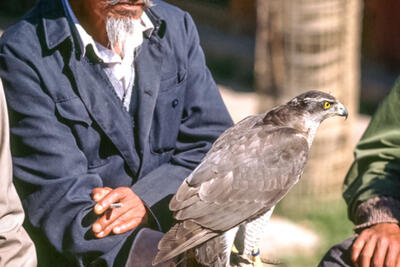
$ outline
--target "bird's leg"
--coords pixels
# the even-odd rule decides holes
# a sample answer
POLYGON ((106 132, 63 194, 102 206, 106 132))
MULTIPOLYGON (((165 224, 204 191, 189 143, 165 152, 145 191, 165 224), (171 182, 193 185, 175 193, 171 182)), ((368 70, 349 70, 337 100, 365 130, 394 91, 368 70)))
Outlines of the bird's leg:
POLYGON ((258 247, 257 249, 253 249, 251 253, 251 258, 253 267, 263 267, 263 263, 260 256, 260 250, 258 247))

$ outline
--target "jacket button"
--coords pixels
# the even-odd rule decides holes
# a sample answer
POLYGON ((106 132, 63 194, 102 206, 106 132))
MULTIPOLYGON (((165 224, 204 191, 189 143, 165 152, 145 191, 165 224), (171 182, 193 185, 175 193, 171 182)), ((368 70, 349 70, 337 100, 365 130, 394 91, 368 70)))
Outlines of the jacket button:
POLYGON ((179 100, 178 99, 174 99, 172 103, 172 107, 174 108, 179 104, 179 100))

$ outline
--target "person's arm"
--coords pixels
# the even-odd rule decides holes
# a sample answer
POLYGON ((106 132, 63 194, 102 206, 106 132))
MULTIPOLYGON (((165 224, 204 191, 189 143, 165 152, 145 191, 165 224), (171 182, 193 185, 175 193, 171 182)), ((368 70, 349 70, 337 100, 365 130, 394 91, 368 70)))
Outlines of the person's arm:
POLYGON ((358 231, 379 223, 393 223, 398 224, 400 219, 400 201, 396 198, 389 197, 385 196, 377 196, 367 200, 363 202, 357 207, 355 217, 355 231, 358 232, 358 231))
POLYGON ((400 194, 398 189, 400 185, 400 117, 399 109, 400 102, 400 82, 395 87, 374 116, 370 124, 357 146, 355 152, 355 160, 345 179, 343 195, 348 205, 348 216, 354 222, 356 231, 361 233, 352 247, 352 261, 360 266, 373 266, 372 263, 377 262, 381 263, 393 261, 399 261, 398 254, 395 249, 400 243, 400 232, 398 228, 400 217, 399 206, 400 194))
POLYGON ((367 129, 358 144, 354 153, 355 159, 345 179, 343 196, 348 206, 348 216, 356 225, 360 225, 366 222, 360 221, 370 218, 366 215, 355 217, 361 213, 356 211, 362 202, 378 197, 387 197, 393 199, 400 199, 400 195, 398 189, 400 185, 400 116, 399 108, 400 106, 400 82, 397 82, 394 88, 373 117, 367 129))
POLYGON ((355 227, 355 231, 360 233, 353 245, 351 255, 352 261, 359 266, 365 267, 372 266, 398 266, 400 263, 400 230, 399 226, 400 212, 400 201, 393 198, 382 196, 377 196, 361 203, 357 208, 355 217, 358 222, 355 227))
POLYGON ((88 168, 88 161, 85 155, 80 149, 70 127, 59 119, 55 101, 48 95, 35 67, 41 67, 39 62, 33 67, 25 57, 24 51, 16 51, 3 44, 0 55, 0 74, 2 78, 9 107, 14 174, 18 183, 25 185, 19 187, 22 200, 30 224, 35 228, 43 231, 53 248, 62 253, 73 262, 79 261, 83 265, 94 262, 98 264, 105 263, 112 266, 121 249, 127 241, 131 232, 112 236, 106 239, 99 239, 94 236, 91 228, 96 219, 93 208, 96 203, 91 197, 92 190, 97 187, 104 187, 103 181, 99 174, 90 172, 88 168))
POLYGON ((9 143, 9 136, 8 117, 6 104, 1 81, 0 79, 0 262, 2 266, 9 267, 18 266, 29 267, 33 267, 37 265, 36 254, 35 248, 30 238, 22 226, 24 219, 24 212, 18 195, 12 181, 12 170, 11 157, 9 143))

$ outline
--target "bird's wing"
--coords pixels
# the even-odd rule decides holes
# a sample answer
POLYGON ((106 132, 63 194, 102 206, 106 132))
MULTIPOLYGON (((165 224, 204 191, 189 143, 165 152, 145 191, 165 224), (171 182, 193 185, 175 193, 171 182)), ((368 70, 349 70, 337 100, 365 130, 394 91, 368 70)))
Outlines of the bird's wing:
POLYGON ((185 181, 178 190, 170 203, 170 209, 175 212, 174 216, 178 221, 170 231, 164 235, 158 246, 159 252, 152 263, 156 264, 169 259, 212 238, 217 236, 239 224, 257 217, 263 214, 275 205, 297 181, 303 170, 308 154, 308 145, 306 139, 290 128, 276 128, 257 125, 262 120, 263 114, 247 118, 226 131, 217 140, 200 164, 185 181))
POLYGON ((302 172, 308 156, 308 143, 304 137, 291 128, 284 127, 267 129, 261 126, 255 126, 260 117, 252 117, 231 128, 220 137, 200 165, 181 186, 170 203, 170 209, 174 211, 176 220, 190 220, 195 223, 213 231, 225 231, 247 220, 252 219, 264 213, 276 204, 298 180, 302 172))

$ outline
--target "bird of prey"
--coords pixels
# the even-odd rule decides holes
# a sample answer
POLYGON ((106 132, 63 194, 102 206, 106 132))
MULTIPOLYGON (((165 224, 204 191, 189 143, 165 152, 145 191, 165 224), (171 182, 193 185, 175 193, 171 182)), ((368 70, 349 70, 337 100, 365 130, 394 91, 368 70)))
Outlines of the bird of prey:
POLYGON ((169 207, 178 222, 163 236, 158 245, 158 253, 153 261, 153 265, 163 262, 193 248, 196 261, 204 266, 229 266, 229 260, 234 239, 240 225, 249 224, 260 218, 269 218, 270 214, 275 206, 299 180, 307 160, 310 148, 317 129, 322 121, 332 116, 343 116, 347 117, 348 113, 345 107, 335 98, 331 95, 320 91, 309 91, 299 95, 283 105, 278 106, 266 113, 247 117, 232 127, 226 130, 215 142, 210 150, 198 166, 184 181, 171 201, 169 207))

